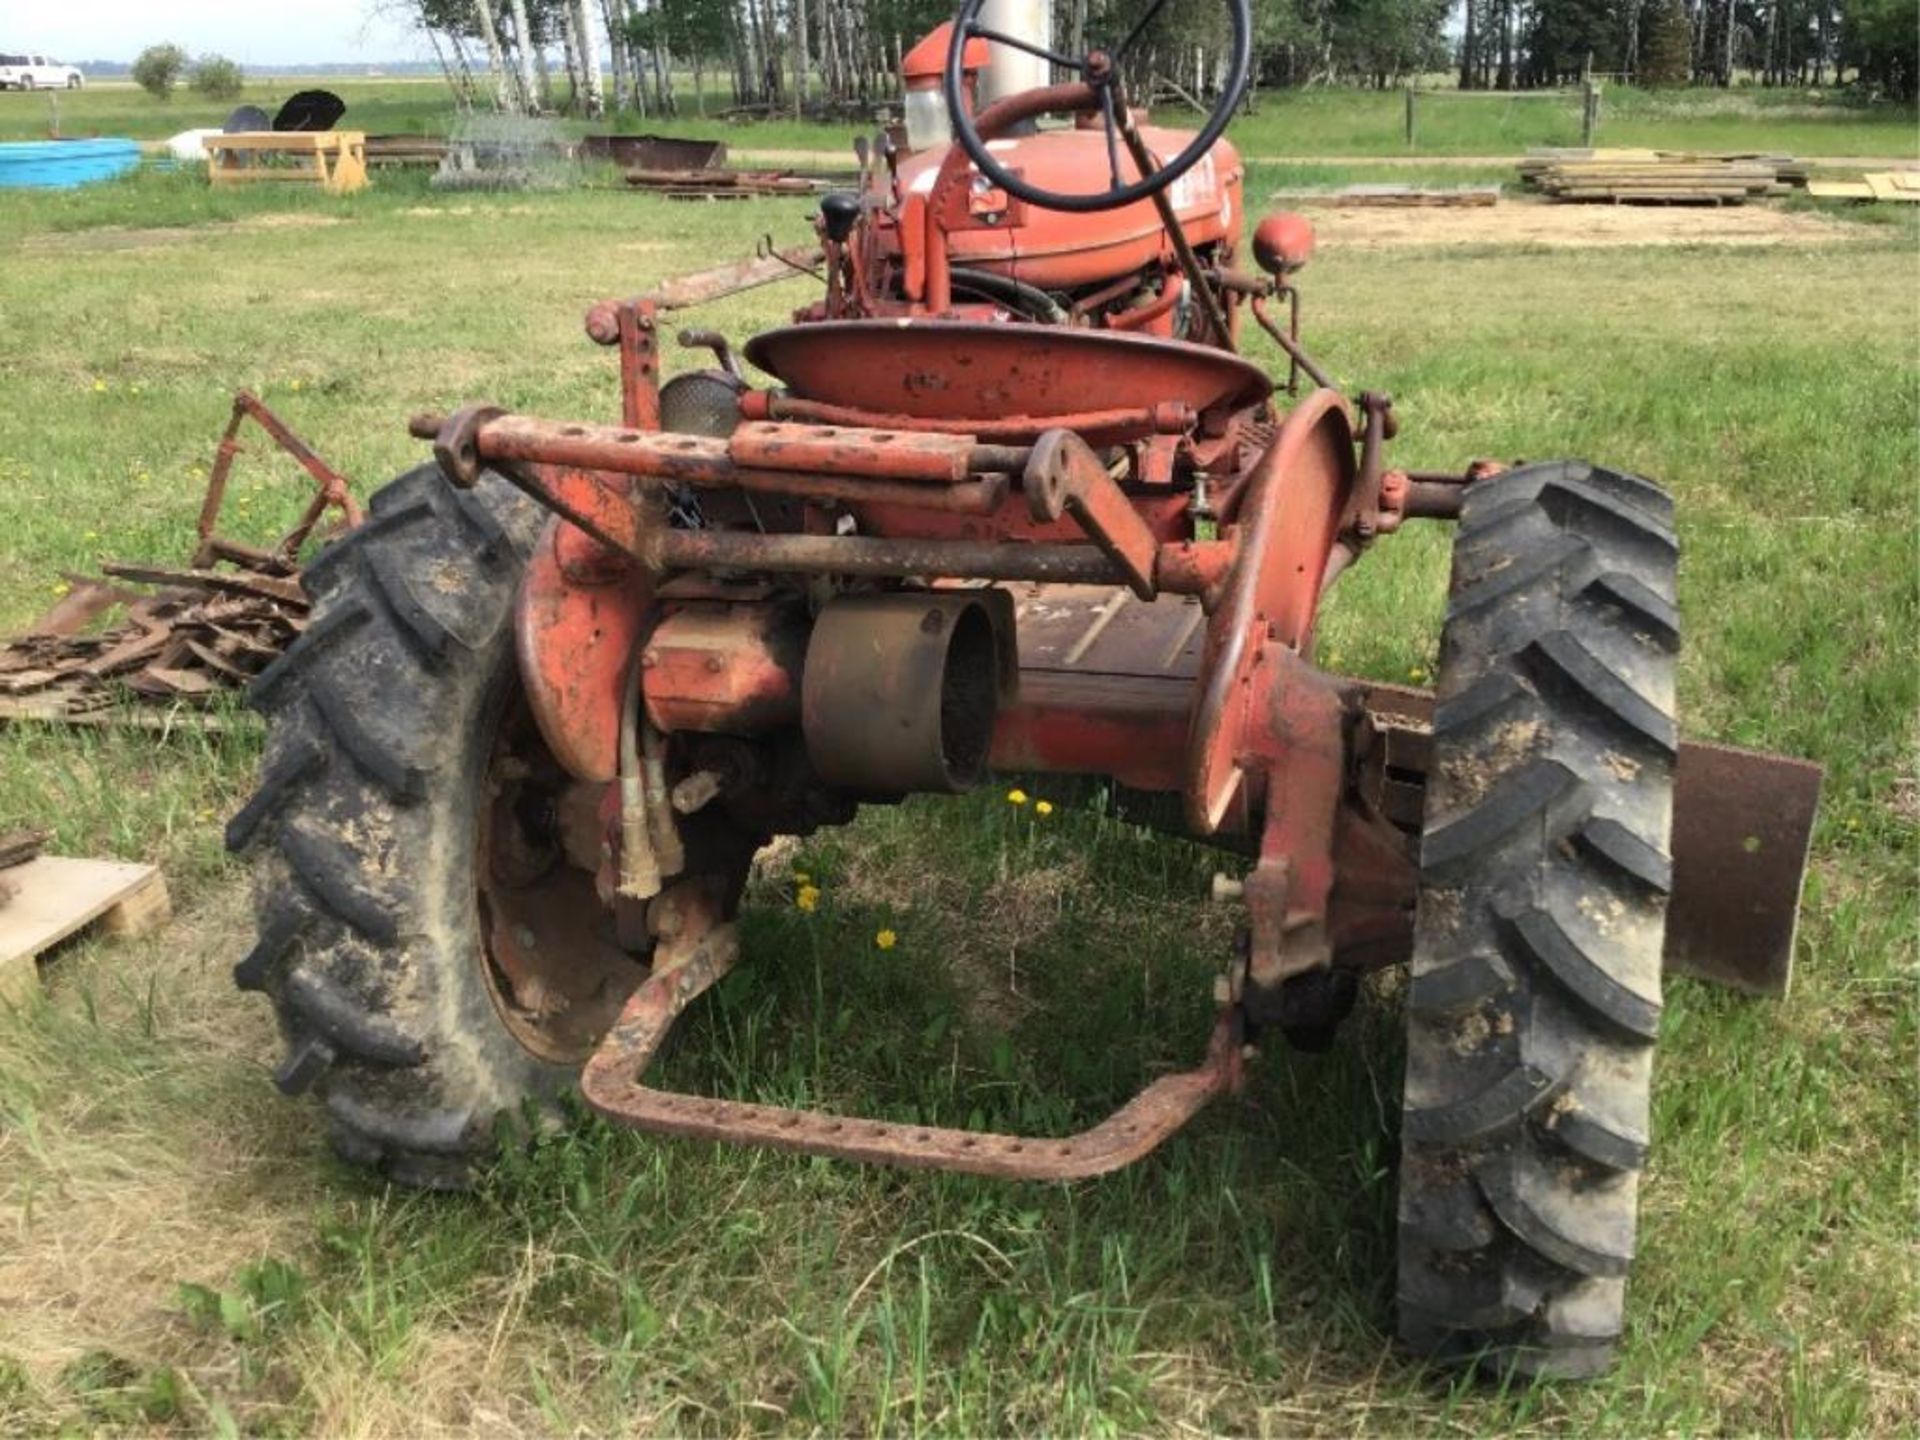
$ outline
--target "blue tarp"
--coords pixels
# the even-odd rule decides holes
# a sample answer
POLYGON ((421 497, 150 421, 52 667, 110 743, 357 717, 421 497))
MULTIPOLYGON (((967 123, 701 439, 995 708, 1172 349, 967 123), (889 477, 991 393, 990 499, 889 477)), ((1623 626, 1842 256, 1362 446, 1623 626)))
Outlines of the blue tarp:
POLYGON ((69 188, 122 174, 139 164, 139 148, 131 139, 112 138, 24 143, 0 143, 0 187, 69 188))

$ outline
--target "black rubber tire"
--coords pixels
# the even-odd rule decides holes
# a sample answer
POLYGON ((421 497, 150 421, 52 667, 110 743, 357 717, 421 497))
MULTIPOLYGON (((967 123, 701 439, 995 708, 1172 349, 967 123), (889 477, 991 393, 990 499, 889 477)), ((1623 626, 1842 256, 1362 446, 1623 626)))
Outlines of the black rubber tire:
POLYGON ((452 1189, 470 1181, 473 1164, 496 1153, 498 1120, 553 1101, 575 1084, 578 1066, 536 1056, 505 1025, 484 972, 476 894, 478 804, 504 699, 517 682, 511 619, 516 585, 545 514, 534 502, 491 474, 469 492, 456 491, 430 466, 411 471, 372 497, 367 523, 314 558, 303 576, 315 606, 307 631, 255 680, 248 698, 270 720, 259 789, 227 827, 228 848, 253 856, 257 942, 233 972, 240 988, 265 992, 276 1007, 287 1049, 275 1080, 287 1094, 313 1092, 323 1101, 337 1152, 405 1184, 452 1189))
POLYGON ((1407 1007, 1407 1053, 1399 1199, 1398 1329, 1410 1347, 1442 1361, 1476 1362, 1491 1371, 1578 1379, 1606 1370, 1621 1332, 1626 1273, 1634 1250, 1638 1186, 1648 1147, 1648 1114, 1668 892, 1677 656, 1676 546, 1670 498, 1649 481, 1571 461, 1526 466, 1473 484, 1464 496, 1442 643, 1421 855, 1422 878, 1407 1007))

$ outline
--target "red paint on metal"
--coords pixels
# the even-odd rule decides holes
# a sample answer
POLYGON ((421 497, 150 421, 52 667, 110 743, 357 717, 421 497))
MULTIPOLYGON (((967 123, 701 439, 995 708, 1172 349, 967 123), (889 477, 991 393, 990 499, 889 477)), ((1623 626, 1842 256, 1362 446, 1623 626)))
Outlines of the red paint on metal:
MULTIPOLYGON (((938 25, 906 52, 899 65, 903 81, 930 80, 938 82, 944 72, 947 57, 952 41, 953 22, 949 20, 938 25)), ((989 63, 990 51, 987 41, 977 36, 969 36, 962 58, 963 71, 975 71, 983 68, 989 63)))
POLYGON ((1149 600, 1154 594, 1156 542, 1152 529, 1141 517, 1093 450, 1072 431, 1057 429, 1042 435, 1035 445, 1023 476, 1023 487, 1031 515, 1038 521, 1053 522, 1066 512, 1121 571, 1136 594, 1149 600))
POLYGON ((621 684, 644 630, 652 582, 639 567, 630 567, 614 582, 587 586, 570 581, 562 569, 559 536, 568 524, 557 518, 549 522, 529 560, 516 604, 515 635, 520 674, 530 707, 544 739, 560 764, 579 779, 604 783, 616 777, 621 684))
POLYGON ((1276 277, 1301 269, 1310 259, 1315 249, 1315 233, 1311 224, 1305 217, 1293 212, 1277 212, 1262 219, 1255 229, 1251 241, 1256 264, 1276 277))
POLYGON ((623 419, 627 426, 656 431, 660 424, 660 382, 658 356, 657 307, 653 300, 645 298, 621 303, 616 312, 622 383, 623 419))
POLYGON ((726 442, 726 452, 738 467, 822 473, 951 484, 966 480, 973 467, 974 436, 912 430, 901 432, 830 425, 748 421, 736 428, 726 442))
POLYGON ((641 652, 643 698, 649 720, 664 732, 694 731, 750 735, 797 722, 807 634, 804 607, 791 603, 718 604, 697 603, 678 605, 657 624, 641 652))
POLYGON ((1258 752, 1268 708, 1263 688, 1274 682, 1263 653, 1269 640, 1302 655, 1309 649, 1317 604, 1342 513, 1355 479, 1355 461, 1345 399, 1334 390, 1319 390, 1290 412, 1273 444, 1259 462, 1231 534, 1239 553, 1210 621, 1201 692, 1188 745, 1186 794, 1190 821, 1198 834, 1212 834, 1227 823, 1236 806, 1245 820, 1242 759, 1258 752))
POLYGON ((747 391, 741 398, 741 415, 750 420, 772 419, 864 428, 881 431, 924 431, 968 435, 983 443, 1030 443, 1048 428, 1067 428, 1094 446, 1117 444, 1151 435, 1180 436, 1193 429, 1197 418, 1191 406, 1175 401, 1140 407, 1078 411, 1059 416, 1002 415, 956 419, 932 418, 900 412, 878 412, 811 401, 773 391, 747 391))
POLYGON ((1052 423, 1065 426, 1095 398, 1103 408, 1145 408, 1175 400, 1200 411, 1230 412, 1258 404, 1271 393, 1271 381, 1252 363, 1214 348, 1173 340, 1053 326, 990 324, 926 319, 906 321, 832 321, 786 327, 758 335, 744 347, 747 358, 809 400, 864 410, 905 413, 932 419, 966 420, 999 414, 1052 418, 1052 423))

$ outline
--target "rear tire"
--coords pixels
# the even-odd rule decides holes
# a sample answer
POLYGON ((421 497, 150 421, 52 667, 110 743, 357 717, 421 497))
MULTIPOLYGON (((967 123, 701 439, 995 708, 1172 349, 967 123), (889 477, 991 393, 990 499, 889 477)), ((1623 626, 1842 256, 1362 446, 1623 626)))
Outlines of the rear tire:
MULTIPOLYGON (((258 792, 228 825, 228 847, 253 856, 258 942, 233 972, 240 988, 265 992, 276 1008, 287 1050, 275 1079, 283 1091, 322 1099, 338 1153, 409 1185, 456 1188, 496 1149, 496 1121, 552 1104, 574 1086, 581 1063, 646 968, 647 954, 621 949, 588 872, 564 858, 560 799, 569 780, 545 752, 521 703, 511 620, 519 577, 547 513, 491 474, 470 491, 452 490, 434 467, 420 467, 372 497, 367 523, 317 556, 302 578, 315 603, 308 629, 254 682, 249 699, 270 721, 258 792), (501 959, 506 933, 518 954, 501 959)), ((752 847, 722 822, 718 848, 688 835, 689 854, 725 869, 736 897, 752 847)))
POLYGON ((1530 1375, 1586 1378, 1606 1370, 1621 1332, 1625 1279, 1634 1250, 1638 1183, 1647 1152, 1649 1094, 1659 1014, 1675 751, 1676 549, 1670 498, 1648 481, 1568 461, 1524 467, 1474 484, 1464 498, 1441 650, 1408 1015, 1399 1210, 1399 1333, 1424 1355, 1530 1375))

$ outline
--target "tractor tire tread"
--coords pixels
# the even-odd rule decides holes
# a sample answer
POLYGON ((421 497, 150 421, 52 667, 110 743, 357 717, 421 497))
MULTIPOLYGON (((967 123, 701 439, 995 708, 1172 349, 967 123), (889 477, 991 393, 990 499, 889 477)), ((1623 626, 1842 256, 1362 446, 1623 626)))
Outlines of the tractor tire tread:
POLYGON ((1633 1256, 1639 1174, 1646 1163, 1652 1050, 1661 1019, 1660 968, 1670 857, 1677 623, 1673 505, 1651 481, 1573 461, 1523 466, 1468 486, 1463 501, 1439 664, 1412 973, 1407 993, 1408 1074, 1401 1128, 1399 1309, 1402 1340, 1441 1364, 1470 1364, 1501 1373, 1575 1378, 1603 1373, 1621 1334, 1626 1272, 1633 1256))
POLYGON ((248 700, 270 720, 259 788, 228 826, 228 845, 251 856, 259 938, 233 974, 240 989, 264 992, 275 1006, 286 1047, 274 1077, 282 1089, 319 1096, 336 1154, 402 1183, 437 1189, 461 1188, 495 1147, 491 1117, 527 1102, 550 1106, 573 1081, 573 1069, 532 1056, 500 1026, 471 959, 435 960, 460 944, 446 917, 461 891, 441 837, 458 833, 476 785, 474 727, 511 663, 510 615, 522 557, 529 553, 546 517, 536 504, 493 475, 469 492, 454 493, 432 466, 422 466, 372 496, 366 522, 322 551, 304 572, 314 611, 306 631, 254 680, 248 700))

